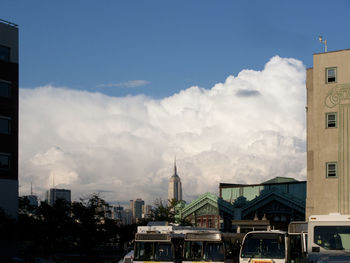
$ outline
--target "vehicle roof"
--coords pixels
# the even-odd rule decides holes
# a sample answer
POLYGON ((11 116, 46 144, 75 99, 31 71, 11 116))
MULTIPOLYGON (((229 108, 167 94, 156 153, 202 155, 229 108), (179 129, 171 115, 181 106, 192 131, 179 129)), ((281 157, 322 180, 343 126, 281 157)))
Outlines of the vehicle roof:
POLYGON ((286 232, 281 230, 268 230, 266 231, 251 231, 247 233, 247 235, 249 234, 256 233, 263 234, 261 233, 265 233, 272 234, 270 233, 282 234, 286 234, 286 232))
POLYGON ((311 215, 309 218, 309 222, 326 221, 350 221, 350 215, 343 215, 336 213, 332 214, 324 215, 311 215))

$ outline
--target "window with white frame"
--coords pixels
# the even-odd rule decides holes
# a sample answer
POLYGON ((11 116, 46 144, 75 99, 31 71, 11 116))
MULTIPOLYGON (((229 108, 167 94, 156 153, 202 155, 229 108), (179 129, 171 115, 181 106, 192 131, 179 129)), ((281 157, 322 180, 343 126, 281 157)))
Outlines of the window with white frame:
POLYGON ((11 155, 7 153, 0 153, 0 170, 8 170, 10 169, 10 165, 11 155))
POLYGON ((326 83, 333 83, 337 81, 337 69, 336 67, 332 67, 330 68, 326 68, 326 83))
POLYGON ((331 113, 326 113, 326 128, 336 128, 337 126, 337 113, 333 112, 331 113))
POLYGON ((335 162, 328 162, 330 163, 326 163, 326 177, 331 178, 337 177, 337 163, 335 162))

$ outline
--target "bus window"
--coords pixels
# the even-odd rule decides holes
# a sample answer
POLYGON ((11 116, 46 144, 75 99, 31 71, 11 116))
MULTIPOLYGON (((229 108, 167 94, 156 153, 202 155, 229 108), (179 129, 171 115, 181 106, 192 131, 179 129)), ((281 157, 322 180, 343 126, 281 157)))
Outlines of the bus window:
POLYGON ((147 261, 153 260, 153 250, 154 244, 151 242, 137 242, 135 243, 134 260, 147 261))
POLYGON ((173 261, 174 257, 173 256, 172 246, 171 244, 161 243, 157 243, 155 246, 155 260, 158 261, 173 261))
POLYGON ((215 261, 224 261, 224 250, 223 243, 205 243, 204 250, 204 254, 203 258, 204 260, 215 261))
POLYGON ((185 248, 184 259, 188 261, 196 261, 201 260, 202 254, 202 242, 195 241, 191 241, 189 242, 185 242, 185 248))
POLYGON ((289 246, 290 260, 292 260, 295 262, 299 262, 300 259, 303 258, 302 249, 301 235, 295 234, 297 235, 292 234, 294 235, 289 235, 289 246))

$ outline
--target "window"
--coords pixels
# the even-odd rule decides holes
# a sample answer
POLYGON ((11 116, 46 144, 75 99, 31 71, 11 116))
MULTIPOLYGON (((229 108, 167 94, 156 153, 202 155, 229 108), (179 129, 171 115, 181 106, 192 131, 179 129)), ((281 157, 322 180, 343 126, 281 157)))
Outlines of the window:
POLYGON ((323 248, 327 250, 342 250, 349 251, 350 247, 350 227, 348 226, 315 226, 314 229, 314 238, 313 243, 314 243, 323 248))
POLYGON ((0 116, 0 134, 10 134, 10 128, 11 122, 11 118, 2 116, 0 116))
POLYGON ((0 80, 0 97, 10 97, 11 93, 11 82, 6 81, 2 80, 0 80))
POLYGON ((326 163, 326 177, 331 178, 337 177, 337 163, 335 162, 331 162, 333 163, 326 163))
POLYGON ((9 62, 10 58, 10 48, 5 46, 0 45, 0 60, 4 61, 9 62))
POLYGON ((337 71, 335 67, 331 67, 333 68, 326 68, 326 83, 331 83, 336 82, 336 71, 337 71))
POLYGON ((326 113, 326 128, 336 128, 337 126, 337 113, 326 113))
POLYGON ((0 153, 0 170, 6 170, 10 169, 10 161, 11 155, 6 153, 0 153))

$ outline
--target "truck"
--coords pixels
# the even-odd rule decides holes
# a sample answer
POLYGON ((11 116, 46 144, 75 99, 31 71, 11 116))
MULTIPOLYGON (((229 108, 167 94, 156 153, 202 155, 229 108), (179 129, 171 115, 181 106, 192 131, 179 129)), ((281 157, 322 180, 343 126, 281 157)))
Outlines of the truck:
POLYGON ((312 215, 309 217, 308 228, 308 262, 312 263, 333 262, 350 262, 350 215, 343 215, 333 213, 335 214, 323 215, 312 215))

